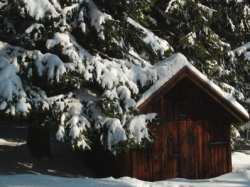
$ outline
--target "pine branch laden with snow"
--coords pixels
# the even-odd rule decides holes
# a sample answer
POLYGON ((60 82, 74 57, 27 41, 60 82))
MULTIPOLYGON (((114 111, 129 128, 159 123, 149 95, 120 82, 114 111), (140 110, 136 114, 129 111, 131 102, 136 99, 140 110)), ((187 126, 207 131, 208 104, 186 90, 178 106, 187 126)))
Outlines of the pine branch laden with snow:
POLYGON ((90 123, 82 113, 82 105, 79 100, 70 98, 70 95, 66 96, 60 95, 62 96, 52 97, 54 98, 49 98, 49 102, 53 105, 55 106, 50 110, 56 111, 57 109, 57 113, 59 113, 57 121, 58 121, 58 129, 56 135, 57 140, 64 142, 69 138, 69 143, 73 145, 74 148, 86 149, 90 149, 89 142, 88 144, 87 138, 84 134, 86 133, 88 128, 90 128, 90 123))
POLYGON ((142 38, 143 42, 144 42, 152 48, 154 53, 157 54, 159 54, 163 57, 167 51, 173 51, 173 49, 169 44, 168 42, 160 38, 150 31, 142 26, 138 23, 133 20, 134 19, 128 18, 127 21, 128 23, 141 30, 145 36, 146 37, 142 38))
POLYGON ((156 119, 157 114, 153 113, 152 114, 142 115, 135 116, 130 122, 128 125, 127 130, 128 128, 129 135, 128 135, 130 139, 132 139, 135 144, 139 144, 139 146, 142 142, 142 141, 146 139, 146 140, 150 141, 151 139, 149 131, 147 127, 147 124, 151 123, 152 121, 156 119))
POLYGON ((28 113, 30 109, 30 105, 27 101, 27 97, 25 92, 23 88, 22 82, 20 78, 17 73, 18 73, 18 70, 15 64, 12 63, 7 59, 3 57, 0 57, 0 95, 1 101, 0 108, 3 112, 4 109, 7 114, 10 113, 11 115, 15 115, 17 113, 24 113, 24 114, 28 113))
POLYGON ((36 53, 38 54, 34 54, 35 56, 36 62, 35 60, 35 65, 39 76, 41 77, 45 75, 46 76, 48 81, 53 82, 53 80, 59 82, 60 78, 66 71, 64 64, 58 56, 48 53, 44 54, 44 55, 39 52, 36 53))
POLYGON ((250 98, 249 90, 247 90, 247 78, 249 71, 247 63, 249 54, 247 41, 242 40, 235 44, 237 36, 248 31, 249 24, 246 20, 250 14, 248 5, 238 2, 232 7, 223 8, 214 6, 209 0, 197 3, 192 0, 174 0, 167 2, 153 2, 145 0, 105 0, 101 1, 90 0, 61 1, 57 0, 16 0, 12 1, 0 1, 0 111, 6 115, 31 115, 36 110, 49 116, 45 119, 57 127, 56 139, 69 143, 76 148, 91 149, 93 139, 92 132, 104 148, 116 153, 120 145, 125 147, 132 143, 143 147, 144 141, 151 141, 148 125, 156 114, 137 114, 138 98, 141 102, 152 89, 166 80, 183 64, 183 59, 190 61, 204 72, 221 84, 232 95, 237 95, 242 102, 250 98), (227 34, 222 38, 223 32, 231 29, 235 34, 233 42, 227 34), (180 54, 167 58, 175 51, 184 53, 187 59, 180 54), (235 50, 230 49, 240 46, 239 42, 247 44, 235 50), (233 17, 229 10, 237 13, 238 17, 233 17), (221 24, 222 17, 226 18, 226 24, 221 24), (245 59, 237 63, 243 54, 245 59))
POLYGON ((245 60, 248 61, 250 61, 250 42, 247 43, 235 49, 234 52, 237 56, 239 56, 243 55, 245 60))
MULTIPOLYGON (((60 16, 53 5, 49 0, 42 0, 38 2, 34 0, 21 0, 23 1, 19 1, 19 3, 24 5, 21 10, 21 12, 26 13, 33 18, 37 20, 43 19, 46 15, 46 17, 50 17, 54 18, 60 16)), ((24 14, 23 16, 25 16, 24 14)))

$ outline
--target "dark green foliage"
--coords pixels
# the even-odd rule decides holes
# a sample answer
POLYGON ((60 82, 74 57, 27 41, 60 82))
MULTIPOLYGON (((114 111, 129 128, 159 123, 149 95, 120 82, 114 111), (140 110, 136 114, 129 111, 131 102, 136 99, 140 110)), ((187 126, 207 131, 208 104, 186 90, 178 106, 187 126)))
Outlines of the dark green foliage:
MULTIPOLYGON (((249 41, 250 26, 249 22, 250 16, 245 6, 250 4, 245 1, 241 2, 233 1, 194 0, 188 0, 186 1, 172 1, 172 6, 170 6, 171 1, 157 1, 154 11, 152 15, 158 22, 159 35, 164 38, 168 38, 168 40, 175 50, 183 53, 189 60, 193 61, 196 67, 213 79, 219 82, 227 83, 233 86, 244 94, 248 99, 249 90, 246 90, 244 85, 249 84, 249 80, 246 75, 246 69, 248 69, 249 63, 243 62, 242 59, 238 59, 230 60, 229 51, 249 41), (193 40, 192 45, 188 40, 188 36, 193 33, 196 37, 193 40), (166 12, 167 7, 172 7, 167 10, 166 12), (230 72, 225 74, 225 71, 230 72)), ((242 99, 241 102, 245 103, 242 99)), ((246 103, 245 106, 249 107, 246 103)))
POLYGON ((29 120, 27 121, 30 121, 28 129, 27 145, 31 153, 35 158, 39 158, 50 157, 50 138, 51 128, 55 127, 55 125, 51 124, 51 120, 49 118, 50 114, 51 114, 49 110, 44 110, 44 113, 39 110, 33 110, 30 114, 29 120))
MULTIPOLYGON (((102 59, 117 60, 123 60, 127 69, 133 63, 143 63, 145 59, 153 65, 168 57, 175 52, 181 52, 200 70, 218 83, 226 83, 232 86, 244 94, 246 98, 250 98, 250 66, 243 56, 233 56, 233 49, 245 43, 250 41, 250 15, 245 8, 250 2, 246 1, 238 2, 234 0, 229 1, 225 0, 218 1, 208 0, 114 0, 93 0, 101 13, 110 15, 109 19, 105 20, 101 26, 101 30, 97 31, 91 19, 91 8, 88 1, 68 0, 58 1, 62 8, 70 8, 66 15, 61 14, 57 17, 45 17, 39 21, 29 15, 21 0, 10 0, 8 6, 0 7, 0 40, 30 50, 38 50, 44 53, 51 53, 56 55, 67 65, 71 63, 87 65, 87 59, 83 57, 77 62, 73 62, 81 49, 87 50, 92 55, 99 55, 102 59), (151 44, 144 41, 146 35, 141 29, 128 22, 129 17, 162 39, 167 41, 174 50, 166 49, 163 55, 154 50, 151 44), (58 44, 49 50, 46 46, 46 41, 55 37, 55 33, 66 33, 71 40, 69 46, 58 44), (29 32, 24 32, 35 25, 34 29, 29 32), (73 50, 64 50, 72 46, 73 50), (136 53, 132 55, 131 51, 136 53)), ((86 88, 97 94, 98 101, 92 105, 98 105, 106 117, 115 118, 122 120, 124 113, 133 116, 134 110, 125 111, 125 103, 117 98, 111 99, 101 95, 106 91, 96 79, 97 75, 94 68, 88 70, 93 77, 86 81, 83 72, 75 70, 65 72, 59 82, 51 81, 45 76, 40 77, 36 70, 33 57, 22 55, 26 58, 18 58, 17 62, 20 67, 19 75, 26 86, 27 97, 32 103, 32 94, 28 87, 37 92, 41 90, 45 91, 47 96, 54 96, 60 94, 65 94, 79 88, 86 88), (30 69, 32 69, 32 76, 27 76, 30 69)), ((52 126, 57 127, 60 122, 61 112, 52 107, 47 110, 41 111, 41 106, 33 106, 33 110, 30 115, 31 131, 44 132, 44 138, 52 126)), ((107 132, 106 126, 102 124, 100 129, 88 129, 82 133, 89 140, 88 144, 99 153, 103 150, 105 142, 101 142, 100 137, 107 132)), ((115 151, 122 152, 129 148, 139 149, 146 145, 150 147, 150 142, 146 141, 138 145, 130 139, 116 145, 115 151)), ((91 123, 93 113, 88 102, 83 102, 84 114, 89 117, 91 123)), ((155 82, 150 82, 144 87, 138 83, 137 85, 140 91, 139 95, 132 95, 135 100, 155 82)), ((240 102, 250 109, 249 104, 242 98, 240 102)), ((70 126, 65 131, 65 137, 69 137, 70 126)), ((10 106, 17 102, 17 98, 13 98, 13 103, 8 103, 10 106)), ((65 138, 64 142, 71 143, 69 138, 65 138)), ((235 92, 237 99, 241 95, 235 92)), ((56 132, 56 128, 49 132, 56 132)), ((103 141, 108 139, 104 135, 103 141)), ((73 144, 76 149, 76 140, 73 144)), ((38 134, 37 138, 43 136, 38 134)))
POLYGON ((100 1, 96 0, 95 3, 104 8, 102 9, 104 10, 110 14, 113 15, 114 18, 119 19, 124 19, 128 16, 129 16, 137 20, 143 20, 145 15, 143 14, 146 12, 150 10, 152 3, 150 0, 118 0, 120 1, 114 0, 106 0, 100 1))

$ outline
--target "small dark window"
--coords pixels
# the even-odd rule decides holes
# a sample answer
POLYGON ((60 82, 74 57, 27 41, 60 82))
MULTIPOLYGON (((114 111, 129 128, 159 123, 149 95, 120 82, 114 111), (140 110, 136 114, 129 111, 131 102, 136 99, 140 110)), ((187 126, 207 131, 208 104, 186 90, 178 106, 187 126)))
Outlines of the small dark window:
POLYGON ((188 104, 185 102, 181 102, 183 103, 177 103, 176 105, 175 114, 176 120, 181 120, 188 119, 189 115, 188 104))

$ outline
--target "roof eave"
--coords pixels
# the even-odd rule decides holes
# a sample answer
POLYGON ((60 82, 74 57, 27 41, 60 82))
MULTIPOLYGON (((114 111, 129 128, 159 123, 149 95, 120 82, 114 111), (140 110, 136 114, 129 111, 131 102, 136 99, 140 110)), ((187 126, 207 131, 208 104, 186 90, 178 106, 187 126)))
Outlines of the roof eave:
POLYGON ((223 95, 224 91, 220 90, 222 89, 210 80, 197 69, 193 66, 191 65, 189 66, 185 66, 178 71, 172 78, 167 81, 157 90, 150 95, 142 102, 138 102, 136 106, 139 110, 155 96, 161 89, 166 88, 169 83, 174 81, 176 83, 175 84, 185 77, 188 77, 204 90, 211 96, 224 108, 239 122, 245 122, 249 121, 249 115, 245 108, 234 99, 233 101, 230 101, 223 95), (195 79, 200 81, 196 81, 191 79, 191 75, 193 75, 195 79), (180 76, 183 72, 185 74, 184 76, 180 76), (179 76, 181 77, 179 79, 178 76, 179 76), (231 103, 234 102, 235 104, 231 103), (238 108, 236 106, 237 104, 238 108))

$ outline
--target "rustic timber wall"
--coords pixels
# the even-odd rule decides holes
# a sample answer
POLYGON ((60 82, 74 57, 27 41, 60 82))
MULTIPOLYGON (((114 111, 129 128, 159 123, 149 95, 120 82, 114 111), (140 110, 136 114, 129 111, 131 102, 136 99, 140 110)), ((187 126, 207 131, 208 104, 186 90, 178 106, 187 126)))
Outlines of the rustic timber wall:
POLYGON ((154 137, 154 144, 145 150, 134 150, 117 156, 115 173, 119 176, 131 176, 146 180, 157 180, 167 178, 179 177, 188 178, 207 178, 217 176, 231 171, 230 126, 233 117, 211 97, 200 88, 188 79, 183 79, 170 91, 164 90, 140 108, 142 113, 155 112, 159 114, 162 120, 160 125, 151 125, 152 136, 154 137))

